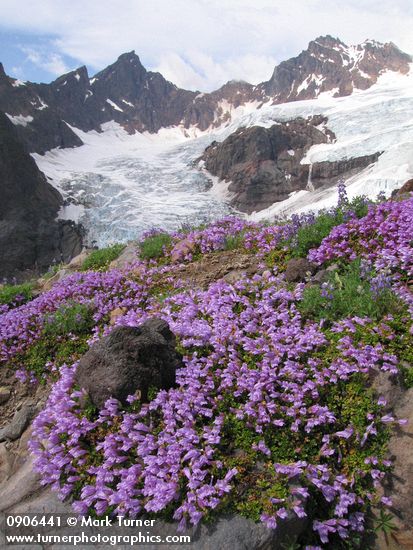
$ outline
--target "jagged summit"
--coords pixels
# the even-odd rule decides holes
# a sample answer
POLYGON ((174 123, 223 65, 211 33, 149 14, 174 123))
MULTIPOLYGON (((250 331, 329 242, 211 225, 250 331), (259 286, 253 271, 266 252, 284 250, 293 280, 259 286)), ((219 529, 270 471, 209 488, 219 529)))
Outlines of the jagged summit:
POLYGON ((374 41, 368 40, 358 45, 349 46, 337 38, 328 35, 319 37, 309 43, 308 48, 295 57, 281 63, 276 67, 270 80, 262 85, 262 90, 277 103, 305 99, 312 99, 325 92, 329 92, 334 96, 342 96, 351 94, 356 89, 366 89, 375 83, 380 75, 387 70, 407 73, 409 69, 409 64, 412 60, 410 56, 402 52, 391 43, 382 44, 374 41))
POLYGON ((82 97, 85 92, 84 92, 90 85, 88 72, 86 66, 82 66, 59 77, 50 84, 50 88, 57 94, 65 94, 71 97, 79 93, 78 87, 82 89, 82 97))
POLYGON ((321 45, 325 47, 333 47, 341 45, 345 45, 338 37, 334 37, 330 35, 323 35, 316 38, 312 41, 309 44, 309 48, 310 50, 312 44, 316 44, 321 45))

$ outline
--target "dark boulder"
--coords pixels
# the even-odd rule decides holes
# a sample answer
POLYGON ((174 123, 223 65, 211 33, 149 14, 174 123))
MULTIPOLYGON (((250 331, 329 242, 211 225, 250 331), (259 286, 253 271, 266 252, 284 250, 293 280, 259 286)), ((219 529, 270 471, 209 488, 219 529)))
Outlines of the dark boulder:
POLYGON ((139 391, 142 401, 147 401, 149 388, 168 389, 175 385, 175 373, 177 369, 183 366, 181 356, 175 349, 176 341, 166 322, 157 318, 151 318, 138 327, 118 326, 111 333, 92 346, 90 350, 82 357, 79 363, 76 376, 76 383, 82 388, 86 390, 93 404, 102 408, 108 398, 113 397, 124 403, 128 395, 132 395, 139 391))
POLYGON ((315 273, 317 266, 304 258, 292 258, 288 263, 284 274, 287 282, 300 282, 305 281, 309 273, 311 275, 315 273))

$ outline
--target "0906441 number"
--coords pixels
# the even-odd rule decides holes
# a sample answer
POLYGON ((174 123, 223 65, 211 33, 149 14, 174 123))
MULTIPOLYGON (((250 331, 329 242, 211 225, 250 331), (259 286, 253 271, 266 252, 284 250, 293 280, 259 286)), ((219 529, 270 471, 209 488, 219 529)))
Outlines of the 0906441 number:
POLYGON ((6 525, 9 527, 26 527, 49 526, 54 526, 61 527, 61 519, 59 516, 47 515, 38 516, 36 515, 20 515, 12 514, 6 516, 6 525))

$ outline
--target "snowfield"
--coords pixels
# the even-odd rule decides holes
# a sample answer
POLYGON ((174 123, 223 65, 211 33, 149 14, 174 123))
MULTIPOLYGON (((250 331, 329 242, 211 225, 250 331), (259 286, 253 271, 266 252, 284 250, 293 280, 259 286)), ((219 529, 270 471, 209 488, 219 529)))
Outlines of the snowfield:
MULTIPOLYGON (((308 152, 303 163, 330 161, 383 152, 378 161, 346 182, 349 196, 364 194, 373 197, 383 191, 387 196, 413 175, 413 69, 406 75, 389 72, 382 75, 377 83, 366 91, 357 91, 348 97, 334 98, 328 92, 317 99, 272 106, 268 104, 257 110, 255 105, 233 110, 231 122, 224 127, 204 132, 179 127, 163 129, 156 134, 129 134, 116 123, 104 124, 100 134, 94 131, 86 133, 72 127, 84 143, 82 147, 62 150, 55 149, 43 155, 33 155, 39 167, 72 204, 62 209, 61 217, 80 220, 87 229, 89 242, 95 241, 100 247, 112 242, 125 241, 138 237, 143 231, 155 226, 173 230, 184 223, 220 217, 231 211, 228 205, 228 183, 219 182, 193 163, 213 140, 221 141, 241 126, 261 125, 268 127, 279 121, 323 113, 328 119, 327 126, 337 135, 336 143, 313 146, 308 152)), ((278 203, 263 211, 251 215, 255 220, 328 207, 336 202, 336 189, 329 189, 294 193, 285 201, 278 203)))

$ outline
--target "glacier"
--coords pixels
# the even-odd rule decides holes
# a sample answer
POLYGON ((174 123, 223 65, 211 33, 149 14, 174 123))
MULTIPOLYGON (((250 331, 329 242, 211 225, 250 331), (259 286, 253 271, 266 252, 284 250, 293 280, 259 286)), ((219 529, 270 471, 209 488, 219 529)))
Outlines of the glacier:
MULTIPOLYGON (((81 147, 66 149, 54 149, 43 155, 33 154, 34 159, 53 185, 63 194, 66 206, 61 209, 60 217, 79 221, 86 227, 88 244, 95 244, 100 247, 137 238, 145 231, 154 227, 176 230, 185 225, 214 219, 235 211, 229 205, 228 182, 220 182, 205 171, 197 160, 212 140, 221 141, 240 127, 259 125, 268 127, 278 122, 320 114, 328 118, 327 126, 337 137, 336 142, 312 146, 302 162, 308 164, 323 161, 331 161, 383 152, 378 161, 346 181, 347 190, 350 197, 362 194, 375 198, 381 191, 387 196, 413 175, 413 69, 406 75, 390 72, 384 73, 375 85, 365 91, 357 90, 350 96, 334 98, 331 93, 321 94, 317 99, 273 105, 267 104, 258 109, 255 104, 232 110, 230 121, 224 126, 202 132, 195 128, 186 129, 182 127, 165 128, 154 134, 129 134, 115 122, 102 124, 102 132, 87 132, 71 127, 84 143, 81 147)), ((249 216, 255 220, 286 216, 294 213, 330 207, 336 200, 335 188, 312 190, 309 184, 308 190, 292 193, 288 199, 249 216)))

